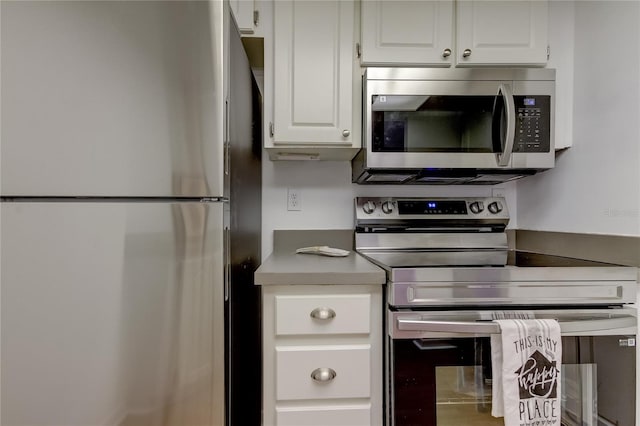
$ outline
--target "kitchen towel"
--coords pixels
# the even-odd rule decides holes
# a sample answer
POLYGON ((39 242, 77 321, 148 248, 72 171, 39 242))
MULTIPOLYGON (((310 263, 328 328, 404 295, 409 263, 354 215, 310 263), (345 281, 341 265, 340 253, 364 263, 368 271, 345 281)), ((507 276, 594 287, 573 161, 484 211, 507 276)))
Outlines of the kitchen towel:
POLYGON ((500 325, 501 334, 491 335, 492 369, 492 416, 497 417, 504 417, 505 426, 560 426, 561 414, 561 387, 560 374, 562 353, 560 327, 556 320, 521 319, 494 320, 500 325))

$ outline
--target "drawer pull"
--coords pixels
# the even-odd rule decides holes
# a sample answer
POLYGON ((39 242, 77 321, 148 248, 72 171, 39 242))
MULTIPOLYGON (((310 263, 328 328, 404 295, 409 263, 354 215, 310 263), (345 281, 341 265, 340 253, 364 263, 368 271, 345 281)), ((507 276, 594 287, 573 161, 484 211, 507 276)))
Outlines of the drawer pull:
POLYGON ((315 381, 321 383, 329 382, 335 378, 337 374, 336 371, 330 368, 318 368, 313 370, 311 374, 311 378, 315 381))
POLYGON ((327 307, 319 307, 310 312, 310 316, 315 319, 324 320, 328 320, 333 318, 336 316, 336 312, 332 309, 327 307))

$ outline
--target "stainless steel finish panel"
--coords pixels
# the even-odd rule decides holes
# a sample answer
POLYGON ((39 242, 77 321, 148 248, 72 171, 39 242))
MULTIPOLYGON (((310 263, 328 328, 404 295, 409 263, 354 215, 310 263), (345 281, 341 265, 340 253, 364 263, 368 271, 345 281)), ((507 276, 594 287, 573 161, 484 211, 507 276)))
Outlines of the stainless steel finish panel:
POLYGON ((637 281, 637 269, 632 267, 602 266, 585 267, 581 266, 573 267, 530 267, 506 266, 504 267, 486 267, 478 268, 470 267, 436 268, 394 268, 389 277, 390 281, 422 284, 427 285, 431 282, 521 282, 540 281, 561 282, 566 281, 589 282, 599 281, 628 282, 633 283, 637 281))
POLYGON ((72 2, 1 2, 2 76, 2 122, 1 195, 60 196, 222 196, 224 113, 227 74, 224 68, 228 26, 228 1, 144 1, 140 2, 106 1, 72 2))
POLYGON ((635 302, 637 282, 628 281, 590 281, 549 280, 513 281, 489 281, 461 282, 453 281, 422 283, 424 284, 395 282, 388 284, 388 305, 399 307, 439 306, 466 306, 525 305, 530 306, 553 305, 616 305, 635 302))
POLYGON ((378 251, 397 251, 402 253, 420 250, 431 250, 440 249, 445 251, 454 249, 465 250, 490 249, 501 249, 506 251, 508 247, 506 234, 502 232, 494 233, 468 233, 464 232, 456 233, 441 233, 437 232, 431 233, 356 233, 356 249, 365 254, 374 253, 378 251))
POLYGON ((412 339, 487 336, 501 333, 498 323, 491 321, 506 314, 505 318, 511 317, 522 318, 523 314, 539 319, 556 319, 560 324, 562 336, 637 335, 637 314, 636 309, 627 307, 623 309, 579 309, 545 310, 511 311, 504 312, 499 309, 483 311, 408 312, 396 312, 388 311, 388 332, 390 337, 394 339, 412 339))
POLYGON ((223 270, 223 203, 186 202, 182 203, 66 203, 45 202, 41 203, 1 203, 2 227, 1 242, 1 309, 2 425, 169 425, 182 426, 223 425, 225 396, 223 270))
POLYGON ((471 266, 498 266, 506 264, 508 257, 508 250, 485 250, 463 251, 387 251, 383 250, 371 251, 361 250, 358 252, 371 261, 388 270, 398 267, 427 267, 458 266, 462 265, 471 266))
POLYGON ((463 69, 457 68, 445 69, 413 67, 415 68, 407 68, 395 67, 393 68, 377 67, 366 68, 365 74, 365 78, 369 80, 418 80, 481 81, 486 80, 490 81, 501 80, 528 80, 555 81, 555 70, 543 68, 467 68, 463 69))
MULTIPOLYGON (((499 89, 501 84, 510 85, 513 83, 509 80, 503 80, 495 79, 491 81, 480 81, 412 80, 367 80, 366 85, 366 90, 367 100, 370 100, 374 95, 419 96, 424 96, 425 101, 429 96, 498 96, 499 89)), ((373 109, 371 102, 368 102, 369 112, 373 109)))

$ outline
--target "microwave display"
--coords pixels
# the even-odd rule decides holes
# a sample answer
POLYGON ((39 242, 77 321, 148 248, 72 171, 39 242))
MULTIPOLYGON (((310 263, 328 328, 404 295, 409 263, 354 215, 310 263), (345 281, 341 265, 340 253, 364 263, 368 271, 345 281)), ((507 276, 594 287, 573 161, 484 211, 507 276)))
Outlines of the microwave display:
MULTIPOLYGON (((371 100, 372 152, 473 153, 501 153, 504 148, 501 142, 506 126, 506 118, 502 98, 491 95, 478 96, 442 95, 438 96, 416 95, 374 95, 371 100)), ((550 152, 550 96, 514 96, 515 110, 515 137, 513 152, 550 152)))

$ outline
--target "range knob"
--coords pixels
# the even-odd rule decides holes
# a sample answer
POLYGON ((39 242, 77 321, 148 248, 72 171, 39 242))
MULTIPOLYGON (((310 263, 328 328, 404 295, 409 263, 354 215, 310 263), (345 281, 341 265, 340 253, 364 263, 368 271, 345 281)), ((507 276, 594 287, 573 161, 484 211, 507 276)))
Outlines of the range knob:
POLYGON ((472 213, 477 214, 483 211, 484 209, 484 205, 482 202, 476 201, 471 203, 470 203, 469 207, 472 213))
POLYGON ((370 214, 374 212, 376 207, 375 205, 376 204, 371 201, 368 201, 363 204, 363 210, 366 214, 370 214))
POLYGON ((389 201, 387 201, 382 204, 382 210, 385 214, 389 214, 393 212, 394 208, 393 202, 389 201))
POLYGON ((491 202, 488 206, 488 209, 491 213, 496 214, 502 211, 504 209, 503 208, 502 204, 498 201, 493 201, 495 202, 491 202))

